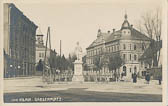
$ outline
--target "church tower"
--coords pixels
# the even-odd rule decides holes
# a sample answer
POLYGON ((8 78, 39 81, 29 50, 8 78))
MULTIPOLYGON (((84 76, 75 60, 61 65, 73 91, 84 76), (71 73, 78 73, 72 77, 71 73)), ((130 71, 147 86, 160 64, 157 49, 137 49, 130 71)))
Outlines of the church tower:
POLYGON ((43 45, 44 44, 43 40, 43 36, 44 36, 41 31, 39 27, 36 32, 36 44, 40 44, 43 45))

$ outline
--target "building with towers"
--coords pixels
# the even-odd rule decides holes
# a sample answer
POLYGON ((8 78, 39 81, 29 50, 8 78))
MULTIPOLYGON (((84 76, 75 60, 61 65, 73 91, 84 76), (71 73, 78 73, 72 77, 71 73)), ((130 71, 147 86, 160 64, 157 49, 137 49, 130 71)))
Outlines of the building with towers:
POLYGON ((123 72, 124 78, 124 79, 130 81, 132 78, 132 74, 135 73, 140 76, 142 75, 143 67, 141 67, 141 63, 139 60, 139 59, 143 54, 146 49, 147 48, 148 48, 151 41, 151 39, 137 30, 129 23, 127 14, 126 13, 124 17, 124 21, 122 24, 120 29, 118 30, 113 29, 113 30, 111 33, 110 31, 106 32, 107 33, 101 31, 101 29, 99 29, 97 35, 97 39, 92 42, 86 49, 87 51, 86 60, 87 66, 88 64, 89 71, 87 71, 87 74, 91 76, 92 75, 97 76, 97 74, 98 74, 106 79, 108 79, 112 78, 112 72, 106 67, 99 71, 101 72, 95 72, 93 66, 94 68, 94 58, 98 56, 102 57, 105 54, 111 56, 109 55, 119 54, 122 59, 123 61, 124 59, 124 63, 119 69, 119 71, 120 77, 123 72))

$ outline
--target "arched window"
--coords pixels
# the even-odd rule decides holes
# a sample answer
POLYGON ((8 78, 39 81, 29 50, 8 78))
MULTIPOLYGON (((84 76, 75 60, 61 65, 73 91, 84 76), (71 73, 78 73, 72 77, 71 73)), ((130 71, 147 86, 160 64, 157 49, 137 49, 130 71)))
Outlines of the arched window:
POLYGON ((123 66, 123 76, 126 76, 126 66, 123 66))

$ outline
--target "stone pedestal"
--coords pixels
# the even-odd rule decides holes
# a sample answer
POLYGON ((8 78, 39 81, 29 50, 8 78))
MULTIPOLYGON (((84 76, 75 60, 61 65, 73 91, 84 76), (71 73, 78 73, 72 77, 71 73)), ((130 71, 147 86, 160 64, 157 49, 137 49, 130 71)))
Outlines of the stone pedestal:
POLYGON ((83 71, 82 67, 83 69, 82 65, 82 61, 76 60, 74 63, 74 74, 72 80, 72 82, 84 82, 83 71))

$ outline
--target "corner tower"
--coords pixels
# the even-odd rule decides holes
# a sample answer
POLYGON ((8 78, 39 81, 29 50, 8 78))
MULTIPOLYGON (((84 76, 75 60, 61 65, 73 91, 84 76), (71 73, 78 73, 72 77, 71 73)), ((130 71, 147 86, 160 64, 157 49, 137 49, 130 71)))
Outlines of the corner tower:
POLYGON ((121 33, 122 31, 121 35, 124 36, 130 36, 131 34, 131 27, 127 19, 128 18, 127 14, 125 14, 124 19, 124 21, 121 27, 121 33))

